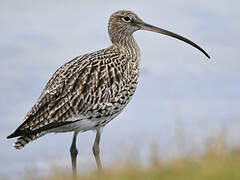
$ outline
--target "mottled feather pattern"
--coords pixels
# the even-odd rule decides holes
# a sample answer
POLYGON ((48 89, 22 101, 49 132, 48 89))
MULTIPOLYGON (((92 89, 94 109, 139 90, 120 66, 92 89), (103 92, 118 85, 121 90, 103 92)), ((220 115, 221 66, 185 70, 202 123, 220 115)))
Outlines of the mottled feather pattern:
MULTIPOLYGON (((29 142, 36 139, 45 134, 51 132, 65 132, 72 131, 77 132, 98 129, 104 126, 120 113, 130 100, 134 93, 137 86, 140 66, 140 50, 132 35, 139 27, 131 28, 123 26, 121 18, 123 14, 130 15, 130 11, 120 11, 113 14, 109 21, 108 27, 110 38, 113 44, 109 47, 95 52, 79 56, 68 62, 58 69, 53 75, 46 85, 41 95, 38 99, 36 103, 27 114, 22 124, 17 128, 15 132, 8 136, 8 138, 19 137, 14 145, 15 148, 20 149, 29 142), (122 32, 119 31, 121 28, 122 32)), ((142 21, 136 15, 132 13, 138 22, 142 21)))
MULTIPOLYGON (((137 85, 137 81, 139 73, 139 66, 136 53, 126 52, 131 56, 122 55, 123 48, 117 46, 111 47, 99 51, 74 58, 73 60, 67 63, 57 70, 47 84, 41 96, 26 117, 23 124, 19 128, 19 130, 30 129, 29 134, 51 123, 57 123, 70 120, 72 117, 80 115, 86 119, 105 119, 102 117, 111 117, 111 119, 122 110, 129 101, 135 90, 137 85)), ((99 126, 103 126, 107 123, 98 123, 99 126)))
MULTIPOLYGON (((34 140, 40 137, 42 135, 39 133, 36 134, 24 136, 19 137, 16 142, 15 142, 13 146, 17 149, 19 150, 23 148, 25 145, 34 140)), ((42 134, 43 136, 43 133, 42 134)))

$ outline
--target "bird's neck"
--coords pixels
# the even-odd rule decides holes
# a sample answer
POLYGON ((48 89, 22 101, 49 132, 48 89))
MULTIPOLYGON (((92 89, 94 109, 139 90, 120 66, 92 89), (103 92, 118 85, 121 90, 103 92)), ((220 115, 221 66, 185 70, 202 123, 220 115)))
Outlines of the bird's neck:
POLYGON ((121 36, 120 33, 118 37, 118 35, 115 35, 113 39, 112 37, 111 40, 114 46, 120 47, 120 48, 125 50, 126 52, 130 54, 135 55, 138 57, 140 57, 140 50, 133 36, 131 35, 127 35, 121 36))

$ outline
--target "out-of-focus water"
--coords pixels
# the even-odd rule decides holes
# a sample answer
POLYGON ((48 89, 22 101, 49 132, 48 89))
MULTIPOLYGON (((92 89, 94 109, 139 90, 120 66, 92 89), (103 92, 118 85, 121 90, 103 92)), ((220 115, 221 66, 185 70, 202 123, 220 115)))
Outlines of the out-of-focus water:
MULTIPOLYGON (((108 19, 112 12, 121 9, 129 9, 137 13, 144 21, 180 34, 192 40, 202 46, 213 57, 210 61, 197 50, 184 43, 174 39, 150 32, 135 32, 135 37, 142 51, 142 68, 140 81, 136 94, 123 113, 108 125, 104 130, 101 143, 101 152, 104 165, 109 165, 114 161, 129 158, 126 154, 138 148, 138 157, 142 162, 146 162, 149 148, 153 142, 158 144, 160 156, 170 157, 181 151, 186 153, 196 151, 202 152, 206 144, 213 138, 223 133, 228 146, 234 146, 239 144, 240 90, 240 68, 239 37, 240 26, 239 22, 240 14, 238 8, 240 4, 236 1, 205 1, 135 1, 45 1, 11 1, 3 0, 0 4, 0 59, 0 79, 1 113, 0 136, 0 178, 11 174, 16 177, 32 172, 42 174, 47 174, 56 167, 71 169, 69 150, 72 137, 71 133, 46 135, 40 139, 29 144, 22 151, 16 151, 11 145, 15 140, 8 140, 4 138, 16 128, 39 96, 45 84, 58 67, 78 55, 97 50, 111 45, 107 33, 107 25, 108 19)), ((79 169, 83 171, 95 168, 95 162, 91 152, 91 148, 94 138, 94 132, 87 132, 79 135, 78 141, 79 155, 78 159, 79 169)))

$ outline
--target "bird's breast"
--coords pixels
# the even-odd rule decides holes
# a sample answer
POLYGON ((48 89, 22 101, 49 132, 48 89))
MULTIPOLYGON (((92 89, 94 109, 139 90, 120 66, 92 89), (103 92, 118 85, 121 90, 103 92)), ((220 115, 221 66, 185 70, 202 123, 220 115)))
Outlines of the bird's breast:
POLYGON ((133 55, 129 54, 120 54, 120 55, 116 53, 112 55, 108 52, 108 56, 103 56, 90 63, 87 67, 84 72, 76 81, 77 82, 75 86, 74 91, 69 99, 72 107, 73 107, 75 112, 74 114, 78 116, 80 115, 85 117, 86 119, 97 120, 101 121, 106 119, 110 120, 119 114, 128 103, 133 95, 136 89, 138 83, 139 69, 139 57, 134 53, 133 55))

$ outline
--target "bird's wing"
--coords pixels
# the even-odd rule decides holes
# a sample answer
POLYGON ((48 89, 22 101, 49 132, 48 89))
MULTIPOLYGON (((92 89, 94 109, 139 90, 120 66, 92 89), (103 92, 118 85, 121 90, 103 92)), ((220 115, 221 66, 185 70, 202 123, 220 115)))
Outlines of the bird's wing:
POLYGON ((75 58, 69 62, 65 64, 56 71, 46 85, 41 95, 35 104, 27 114, 24 119, 23 123, 15 130, 16 131, 7 137, 9 138, 36 133, 36 130, 42 128, 44 131, 44 126, 49 125, 46 127, 52 128, 57 127, 64 124, 63 122, 51 120, 53 122, 50 122, 49 117, 50 113, 55 109, 55 111, 63 106, 67 106, 67 101, 66 96, 68 93, 68 85, 71 74, 76 73, 73 71, 80 71, 84 68, 83 63, 86 55, 84 56, 79 56, 75 58))
MULTIPOLYGON (((86 110, 95 103, 93 102, 98 100, 99 96, 95 91, 98 90, 102 91, 106 81, 103 79, 109 77, 100 72, 104 69, 108 67, 100 60, 107 59, 109 63, 111 59, 119 55, 115 53, 109 53, 105 50, 101 50, 91 54, 87 54, 82 56, 77 57, 64 65, 57 70, 52 77, 48 82, 37 102, 27 114, 25 118, 23 123, 17 128, 15 132, 7 137, 9 138, 37 133, 46 130, 52 129, 72 122, 74 121, 65 121, 70 118, 76 114, 80 114, 87 111, 86 110), (98 63, 102 63, 101 65, 98 63)), ((102 98, 106 98, 106 94, 102 93, 102 98)), ((111 81, 111 77, 110 79, 107 81, 111 81)))

